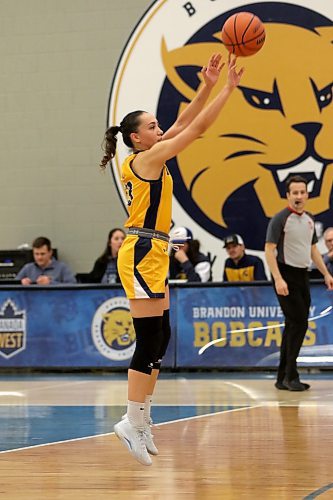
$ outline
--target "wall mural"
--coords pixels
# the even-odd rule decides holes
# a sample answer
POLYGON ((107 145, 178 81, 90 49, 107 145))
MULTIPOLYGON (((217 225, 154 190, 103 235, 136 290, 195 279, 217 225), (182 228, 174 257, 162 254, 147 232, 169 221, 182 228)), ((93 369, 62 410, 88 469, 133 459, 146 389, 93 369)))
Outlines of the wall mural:
MULTIPOLYGON (((241 234, 247 248, 259 254, 263 249, 267 225, 271 217, 286 206, 284 183, 290 174, 300 174, 307 178, 310 196, 307 208, 323 228, 333 225, 333 110, 332 95, 333 73, 333 3, 326 0, 299 0, 292 4, 277 1, 249 3, 230 0, 226 10, 226 3, 218 0, 200 0, 189 2, 170 0, 154 2, 133 31, 120 58, 112 84, 108 113, 108 125, 118 124, 127 112, 137 109, 144 109, 156 114, 163 129, 167 129, 198 91, 202 83, 200 71, 213 52, 221 52, 226 60, 227 52, 221 42, 221 29, 226 19, 235 12, 248 11, 258 16, 265 23, 266 39, 264 47, 254 56, 238 59, 238 64, 246 69, 241 85, 233 94, 216 122, 188 148, 168 163, 174 179, 174 224, 189 226, 205 248, 218 256, 222 253, 221 238, 233 232, 241 234)), ((120 145, 112 166, 113 176, 124 205, 125 199, 119 176, 120 166, 128 151, 120 145)), ((225 82, 225 70, 212 96, 212 98, 225 82)), ((214 279, 220 279, 222 270, 218 269, 214 279)))

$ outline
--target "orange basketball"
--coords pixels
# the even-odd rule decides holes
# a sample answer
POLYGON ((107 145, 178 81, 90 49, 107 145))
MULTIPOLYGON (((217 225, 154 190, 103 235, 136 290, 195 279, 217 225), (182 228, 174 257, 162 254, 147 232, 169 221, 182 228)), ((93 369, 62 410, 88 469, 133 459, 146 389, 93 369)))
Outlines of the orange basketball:
POLYGON ((238 56, 246 57, 247 56, 253 55, 261 49, 265 40, 265 29, 261 20, 255 15, 249 12, 240 12, 233 15, 227 19, 223 26, 221 36, 223 43, 229 52, 238 56))

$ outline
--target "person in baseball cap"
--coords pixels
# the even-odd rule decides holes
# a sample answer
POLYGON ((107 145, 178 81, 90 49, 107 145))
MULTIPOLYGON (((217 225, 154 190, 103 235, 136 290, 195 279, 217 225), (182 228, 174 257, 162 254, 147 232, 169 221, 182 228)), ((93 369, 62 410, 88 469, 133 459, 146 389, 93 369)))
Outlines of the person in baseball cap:
POLYGON ((193 234, 191 230, 185 227, 177 227, 172 231, 171 236, 171 241, 174 242, 181 243, 185 243, 189 240, 193 240, 193 234))
POLYGON ((226 250, 229 256, 225 262, 223 274, 223 281, 227 281, 231 282, 236 281, 246 281, 267 280, 263 262, 259 257, 246 254, 244 241, 240 235, 236 234, 232 234, 224 238, 223 242, 223 246, 226 250))
POLYGON ((243 245, 244 247, 244 243, 243 240, 240 235, 236 234, 231 234, 233 235, 228 236, 223 240, 224 242, 224 248, 226 248, 229 244, 238 245, 243 245))

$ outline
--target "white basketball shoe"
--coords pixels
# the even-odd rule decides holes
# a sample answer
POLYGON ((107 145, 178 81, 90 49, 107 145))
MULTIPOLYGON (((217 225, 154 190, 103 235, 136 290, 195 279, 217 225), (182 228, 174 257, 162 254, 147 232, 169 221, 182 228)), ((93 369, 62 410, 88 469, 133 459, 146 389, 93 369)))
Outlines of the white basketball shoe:
MULTIPOLYGON (((145 422, 144 432, 145 438, 145 442, 147 450, 151 455, 158 455, 158 450, 153 440, 153 435, 151 431, 151 428, 153 424, 153 421, 150 417, 149 422, 149 424, 145 422)), ((127 415, 127 413, 122 416, 122 420, 128 420, 127 415)))
POLYGON ((114 431, 117 436, 121 441, 127 447, 134 458, 139 462, 144 465, 148 466, 152 464, 152 461, 147 451, 146 444, 146 437, 145 430, 138 429, 132 426, 127 418, 117 423, 114 427, 114 431))

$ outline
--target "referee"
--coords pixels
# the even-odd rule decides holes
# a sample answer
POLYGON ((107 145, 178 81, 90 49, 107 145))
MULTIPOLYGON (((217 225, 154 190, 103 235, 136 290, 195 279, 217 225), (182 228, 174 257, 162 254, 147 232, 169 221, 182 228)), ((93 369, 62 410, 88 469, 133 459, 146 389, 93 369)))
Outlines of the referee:
POLYGON ((333 291, 333 278, 329 272, 316 245, 317 241, 313 216, 304 210, 308 196, 306 179, 298 175, 287 178, 286 191, 288 206, 273 217, 268 225, 265 248, 265 256, 273 278, 275 291, 285 317, 285 323, 280 352, 280 360, 275 387, 280 390, 303 391, 309 389, 310 385, 300 382, 296 361, 308 327, 308 317, 311 299, 309 286, 308 269, 312 260, 324 277, 328 289, 333 291))

